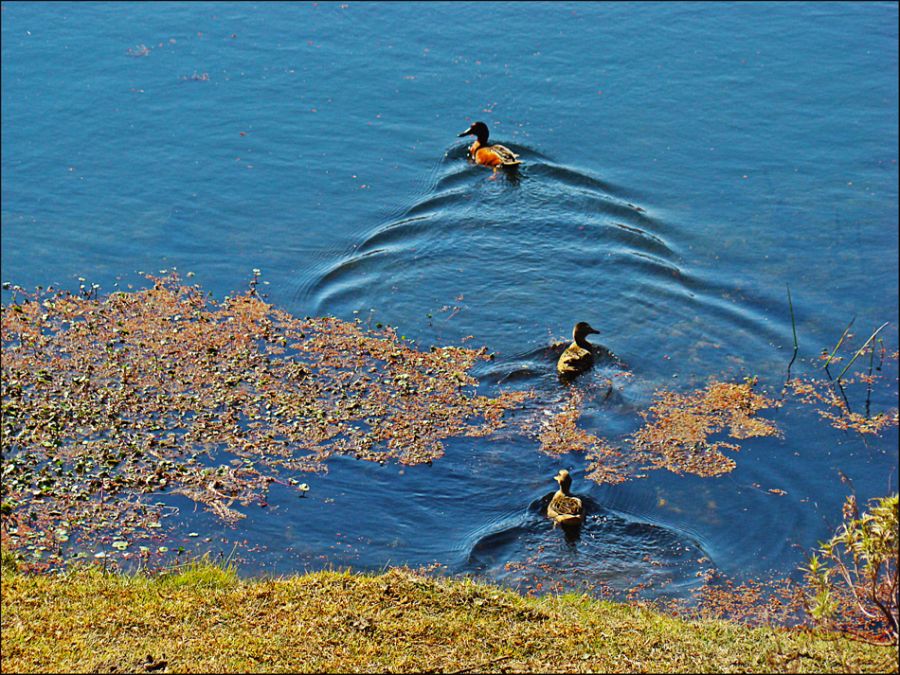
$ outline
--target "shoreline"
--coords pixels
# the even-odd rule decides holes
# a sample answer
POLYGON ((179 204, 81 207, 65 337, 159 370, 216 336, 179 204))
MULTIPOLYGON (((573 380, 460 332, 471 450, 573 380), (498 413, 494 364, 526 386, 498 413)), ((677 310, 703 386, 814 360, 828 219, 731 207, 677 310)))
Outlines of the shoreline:
POLYGON ((277 578, 240 579, 233 568, 195 561, 183 570, 153 577, 81 569, 58 576, 22 573, 5 554, 2 577, 2 672, 589 672, 898 672, 895 647, 871 645, 820 630, 761 627, 751 628, 722 620, 684 620, 639 606, 594 599, 576 594, 523 597, 507 589, 466 579, 429 577, 399 567, 377 574, 324 571, 277 578))

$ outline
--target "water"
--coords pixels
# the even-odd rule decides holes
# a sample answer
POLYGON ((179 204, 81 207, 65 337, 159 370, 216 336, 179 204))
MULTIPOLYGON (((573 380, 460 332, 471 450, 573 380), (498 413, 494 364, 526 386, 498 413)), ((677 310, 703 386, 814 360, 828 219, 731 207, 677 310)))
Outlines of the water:
MULTIPOLYGON (((218 297, 244 287, 254 268, 261 269, 270 301, 298 315, 324 314, 389 323, 420 344, 459 344, 469 335, 498 355, 476 371, 487 394, 507 385, 535 388, 544 402, 562 399, 546 346, 568 336, 575 321, 590 321, 634 375, 608 399, 596 392, 612 367, 601 365, 578 384, 589 392, 583 426, 611 439, 633 430, 658 386, 686 391, 716 377, 733 380, 756 374, 766 389, 778 392, 794 344, 785 285, 790 284, 801 351, 794 373, 812 373, 820 349, 831 349, 854 315, 858 346, 881 322, 888 350, 896 350, 898 305, 897 6, 891 3, 839 4, 244 3, 2 4, 2 279, 21 285, 77 288, 81 276, 107 290, 141 284, 138 271, 186 270, 218 297), (524 161, 517 181, 468 164, 460 132, 479 118, 524 161)), ((453 573, 477 573, 524 588, 540 580, 624 589, 644 581, 661 594, 694 587, 706 568, 730 574, 789 574, 838 523, 848 476, 861 499, 886 494, 897 486, 897 429, 870 439, 824 427, 811 412, 788 407, 771 414, 786 436, 745 442, 733 473, 711 480, 662 472, 615 487, 586 483, 581 456, 542 456, 535 442, 512 435, 452 442, 435 465, 407 468, 336 459, 304 500, 273 490, 269 509, 252 510, 236 530, 185 508, 187 525, 214 538, 249 542, 243 570, 285 572, 331 565, 377 570, 387 564, 442 564, 453 573), (550 528, 540 512, 559 467, 569 467, 590 510, 577 542, 550 528)), ((874 409, 897 407, 896 361, 889 361, 888 387, 875 393, 874 409)))

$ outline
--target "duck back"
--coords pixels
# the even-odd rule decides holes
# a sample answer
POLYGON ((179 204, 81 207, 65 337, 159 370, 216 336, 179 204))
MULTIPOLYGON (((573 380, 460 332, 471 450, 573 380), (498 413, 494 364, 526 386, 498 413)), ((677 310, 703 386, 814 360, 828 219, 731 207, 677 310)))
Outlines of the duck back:
POLYGON ((559 374, 568 376, 580 374, 591 367, 594 361, 594 355, 592 350, 584 348, 574 343, 572 343, 563 353, 558 360, 557 367, 559 374))
POLYGON ((579 498, 568 496, 558 496, 553 500, 552 505, 557 514, 564 515, 580 515, 582 511, 582 504, 579 498))
POLYGON ((517 155, 508 148, 502 145, 491 145, 483 147, 476 141, 470 150, 472 156, 476 163, 488 166, 514 166, 521 163, 517 155))

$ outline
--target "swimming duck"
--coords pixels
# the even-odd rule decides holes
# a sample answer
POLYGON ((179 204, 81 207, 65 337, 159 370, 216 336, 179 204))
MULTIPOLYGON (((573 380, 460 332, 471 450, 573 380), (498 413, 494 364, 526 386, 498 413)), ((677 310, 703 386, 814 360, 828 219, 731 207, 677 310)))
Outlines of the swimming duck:
POLYGON ((593 345, 586 340, 588 334, 598 334, 598 331, 585 322, 579 322, 573 328, 573 342, 561 355, 557 364, 557 370, 560 376, 567 377, 573 377, 589 369, 593 364, 594 360, 593 345))
POLYGON ((547 514, 555 523, 565 527, 579 525, 583 522, 584 514, 581 499, 570 495, 569 491, 572 480, 568 470, 562 469, 554 478, 559 484, 559 489, 554 495, 547 508, 547 514))
POLYGON ((469 156, 478 164, 493 167, 495 171, 502 167, 515 167, 521 163, 517 155, 508 148, 500 144, 488 145, 489 131, 487 125, 479 121, 474 123, 466 130, 459 134, 459 137, 470 135, 476 136, 476 141, 469 147, 469 156))

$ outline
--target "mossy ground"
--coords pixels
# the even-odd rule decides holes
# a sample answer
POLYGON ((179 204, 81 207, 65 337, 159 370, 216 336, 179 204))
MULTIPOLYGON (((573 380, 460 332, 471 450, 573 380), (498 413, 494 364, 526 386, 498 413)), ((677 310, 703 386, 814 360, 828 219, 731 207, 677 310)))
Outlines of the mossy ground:
POLYGON ((2 587, 2 672, 408 672, 415 671, 448 672, 898 672, 897 654, 894 648, 869 645, 830 634, 803 630, 748 628, 722 621, 685 621, 643 608, 571 595, 526 598, 509 591, 467 580, 436 579, 398 568, 379 575, 321 572, 276 579, 240 580, 233 570, 199 563, 172 574, 152 577, 81 570, 55 576, 22 573, 4 556, 2 587))

